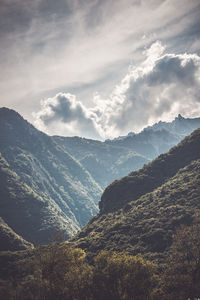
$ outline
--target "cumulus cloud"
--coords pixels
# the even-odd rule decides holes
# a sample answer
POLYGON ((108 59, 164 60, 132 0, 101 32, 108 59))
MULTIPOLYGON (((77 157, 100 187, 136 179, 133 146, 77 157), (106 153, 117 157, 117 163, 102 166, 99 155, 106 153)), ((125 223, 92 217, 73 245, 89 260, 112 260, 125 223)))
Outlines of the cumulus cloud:
POLYGON ((39 99, 53 95, 60 91, 70 91, 88 103, 89 95, 102 87, 105 95, 109 95, 120 76, 124 73, 131 59, 136 63, 141 60, 141 49, 157 39, 164 41, 173 52, 182 52, 186 49, 193 51, 199 51, 200 29, 200 5, 199 0, 190 1, 186 0, 153 0, 149 1, 131 0, 91 0, 61 0, 57 1, 49 0, 1 0, 0 19, 0 68, 4 71, 0 73, 1 105, 7 105, 19 111, 31 121, 30 112, 39 108, 39 99))
POLYGON ((144 52, 145 58, 143 62, 137 66, 130 66, 127 74, 122 80, 120 84, 116 86, 108 99, 103 99, 100 94, 95 94, 93 101, 95 106, 87 108, 73 96, 69 94, 59 94, 42 102, 42 110, 35 115, 37 119, 35 124, 48 128, 49 132, 53 127, 53 133, 59 124, 62 124, 63 128, 62 132, 56 133, 67 135, 77 134, 89 137, 102 138, 112 138, 122 134, 126 134, 130 131, 137 131, 160 120, 170 121, 180 113, 186 117, 194 117, 200 115, 200 57, 196 54, 180 54, 164 53, 165 47, 158 41, 151 45, 151 47, 144 52))
POLYGON ((55 96, 56 97, 46 99, 41 101, 42 110, 34 114, 34 116, 36 119, 35 124, 38 128, 51 134, 76 135, 88 137, 93 138, 100 138, 99 133, 98 135, 97 125, 94 120, 95 116, 92 112, 84 107, 81 102, 77 101, 75 96, 70 94, 60 93, 55 96))

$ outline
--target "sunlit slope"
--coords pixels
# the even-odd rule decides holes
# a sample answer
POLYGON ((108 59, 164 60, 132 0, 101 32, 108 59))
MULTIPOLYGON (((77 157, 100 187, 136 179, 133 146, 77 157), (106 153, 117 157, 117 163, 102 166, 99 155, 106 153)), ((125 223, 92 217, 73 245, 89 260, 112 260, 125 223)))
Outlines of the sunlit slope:
POLYGON ((91 216, 97 213, 98 203, 102 190, 96 183, 88 172, 84 169, 82 165, 73 158, 57 144, 50 137, 36 129, 26 121, 16 112, 2 107, 0 110, 0 151, 8 163, 10 169, 14 171, 19 177, 21 182, 27 185, 32 190, 41 197, 42 201, 50 207, 56 219, 62 218, 66 218, 66 222, 70 221, 69 227, 67 233, 69 236, 86 223, 91 216))

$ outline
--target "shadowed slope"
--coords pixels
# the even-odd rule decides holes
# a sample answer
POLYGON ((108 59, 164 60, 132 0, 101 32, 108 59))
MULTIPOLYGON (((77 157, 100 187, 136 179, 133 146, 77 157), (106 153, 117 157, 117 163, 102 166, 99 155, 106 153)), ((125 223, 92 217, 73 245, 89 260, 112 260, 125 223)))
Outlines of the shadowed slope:
POLYGON ((196 159, 200 158, 200 130, 198 129, 188 137, 187 137, 180 143, 169 151, 168 153, 160 155, 159 157, 139 170, 133 172, 121 179, 114 182, 106 188, 102 196, 101 200, 99 204, 100 209, 100 213, 106 213, 117 210, 123 206, 130 201, 136 200, 143 195, 154 190, 156 188, 163 184, 164 182, 177 173, 179 169, 184 167, 192 161, 196 159))
POLYGON ((171 244, 172 237, 177 227, 181 224, 190 224, 193 220, 195 214, 200 208, 200 130, 196 130, 193 134, 183 140, 179 145, 136 172, 134 172, 109 186, 105 192, 107 198, 103 198, 104 202, 104 206, 100 214, 90 220, 88 224, 71 240, 74 245, 88 251, 89 255, 94 255, 99 251, 103 249, 112 249, 118 251, 127 251, 132 254, 142 253, 149 258, 162 259, 171 244))

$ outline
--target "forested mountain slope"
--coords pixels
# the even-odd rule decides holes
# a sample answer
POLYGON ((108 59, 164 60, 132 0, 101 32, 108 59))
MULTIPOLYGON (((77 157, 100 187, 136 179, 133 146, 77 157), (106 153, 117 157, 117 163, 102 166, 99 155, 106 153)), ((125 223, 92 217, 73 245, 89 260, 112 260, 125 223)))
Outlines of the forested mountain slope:
MULTIPOLYGON (((3 107, 0 111, 0 151, 2 155, 6 160, 9 165, 9 168, 19 176, 19 181, 27 186, 42 199, 46 206, 48 206, 57 221, 62 224, 68 224, 68 228, 65 227, 67 236, 72 235, 77 229, 81 227, 87 222, 89 218, 97 212, 97 206, 102 190, 96 183, 91 176, 82 166, 47 135, 39 131, 26 121, 16 112, 3 107)), ((1 202, 7 200, 2 198, 1 193, 1 202)), ((41 214, 39 209, 38 214, 41 214)), ((56 227, 58 222, 55 222, 56 227)))
POLYGON ((172 237, 177 227, 181 224, 190 224, 193 220, 194 216, 200 209, 200 128, 186 138, 178 145, 172 149, 167 153, 160 156, 152 162, 137 171, 132 173, 120 180, 115 182, 107 188, 102 197, 100 204, 100 214, 93 218, 89 222, 72 240, 73 244, 84 249, 92 256, 102 249, 111 249, 119 251, 125 250, 132 254, 142 253, 150 258, 159 259, 163 257, 171 244, 172 237))
POLYGON ((179 169, 184 167, 193 161, 200 158, 200 130, 196 130, 196 131, 186 138, 180 143, 176 146, 172 148, 168 153, 162 154, 157 158, 148 164, 143 166, 143 168, 133 172, 121 179, 114 182, 109 186, 105 190, 100 201, 99 205, 101 213, 105 212, 109 212, 117 209, 122 207, 130 201, 138 199, 141 196, 149 192, 151 192, 156 188, 160 186, 167 180, 175 175, 179 170, 179 169))
POLYGON ((115 179, 119 178, 123 175, 127 174, 130 170, 137 169, 144 165, 145 163, 150 162, 148 158, 138 153, 131 149, 121 146, 110 145, 104 142, 93 140, 77 137, 64 137, 54 136, 53 139, 66 151, 67 151, 74 157, 87 169, 98 184, 103 188, 104 188, 115 179))
MULTIPOLYGON (((5 108, 0 108, 0 147, 2 170, 2 178, 5 177, 5 172, 12 174, 12 184, 9 188, 9 183, 1 186, 0 206, 10 205, 11 199, 15 199, 16 195, 18 200, 23 197, 24 190, 29 189, 36 199, 41 199, 35 202, 31 200, 28 205, 30 212, 38 213, 37 218, 38 226, 37 231, 39 236, 33 235, 27 236, 19 230, 8 219, 12 220, 11 210, 8 209, 5 221, 15 232, 31 242, 47 242, 50 233, 56 228, 66 233, 66 238, 71 236, 85 224, 94 215, 98 212, 98 203, 103 189, 114 180, 123 176, 136 169, 140 168, 154 157, 178 142, 184 134, 200 123, 200 119, 186 119, 180 116, 170 123, 161 122, 145 129, 139 134, 129 134, 128 136, 103 142, 76 137, 61 137, 55 136, 51 137, 39 131, 26 121, 15 111, 5 108), (15 185, 23 189, 18 195, 16 191, 9 193, 15 185), (41 207, 41 203, 44 203, 45 209, 41 207), (7 198, 1 196, 5 193, 7 198), (6 164, 6 171, 4 165, 6 164)), ((150 167, 145 167, 144 172, 140 177, 140 170, 131 176, 131 188, 129 186, 130 176, 126 179, 118 180, 112 189, 108 187, 104 193, 100 205, 101 212, 113 211, 119 208, 132 198, 132 192, 125 192, 134 189, 135 198, 142 196, 141 189, 145 192, 150 192, 176 173, 176 165, 173 160, 173 155, 170 154, 169 167, 157 161, 153 172, 150 167), (161 175, 157 177, 155 170, 162 167, 161 175), (132 182, 133 176, 137 177, 135 183, 132 182)), ((27 211, 21 212, 27 218, 27 223, 30 215, 27 211)), ((179 167, 183 166, 185 160, 181 157, 179 167)), ((13 205, 13 211, 19 209, 13 205)), ((25 218, 23 217, 22 228, 25 218)))
POLYGON ((0 218, 0 251, 17 251, 21 250, 32 249, 33 247, 33 245, 25 240, 20 236, 13 231, 3 220, 4 219, 0 218))
POLYGON ((1 216, 8 226, 10 226, 14 231, 25 239, 36 244, 47 242, 52 236, 56 229, 65 232, 66 236, 75 233, 79 226, 75 227, 70 218, 63 213, 60 207, 51 201, 42 198, 27 185, 20 178, 9 166, 5 159, 0 155, 0 210, 1 216))

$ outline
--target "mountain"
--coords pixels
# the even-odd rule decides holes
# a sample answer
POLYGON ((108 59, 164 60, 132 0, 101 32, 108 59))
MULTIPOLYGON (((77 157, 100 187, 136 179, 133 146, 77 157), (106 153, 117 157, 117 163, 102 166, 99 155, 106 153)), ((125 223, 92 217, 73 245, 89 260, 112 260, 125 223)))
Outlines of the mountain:
POLYGON ((172 133, 165 129, 160 129, 154 130, 150 128, 148 129, 145 128, 143 131, 137 134, 128 134, 126 137, 119 139, 110 140, 106 140, 106 143, 118 147, 120 146, 129 149, 131 149, 136 152, 150 160, 151 160, 160 154, 167 151, 173 146, 177 144, 183 137, 181 134, 181 136, 177 134, 172 133))
POLYGON ((113 183, 105 189, 99 204, 100 212, 109 212, 117 209, 123 206, 131 200, 137 199, 143 195, 147 193, 151 192, 156 188, 160 186, 167 180, 176 174, 178 170, 184 167, 194 160, 199 158, 200 154, 199 129, 195 133, 190 136, 185 138, 182 142, 173 148, 166 154, 161 154, 159 157, 143 167, 143 168, 131 173, 127 176, 113 183))
POLYGON ((103 189, 114 180, 122 177, 134 170, 138 169, 162 153, 166 152, 194 130, 200 127, 200 118, 191 119, 189 118, 184 118, 180 115, 171 122, 160 122, 152 126, 147 127, 141 132, 137 134, 134 133, 130 133, 126 136, 124 136, 103 142, 77 137, 64 137, 54 136, 53 139, 57 143, 83 165, 86 170, 91 174, 94 179, 103 189))
POLYGON ((2 207, 6 212, 6 217, 1 215, 7 224, 26 239, 31 242, 36 242, 47 241, 52 233, 56 228, 66 232, 66 236, 69 237, 85 224, 91 216, 97 213, 97 204, 102 190, 83 166, 64 150, 50 137, 39 131, 26 121, 17 112, 3 107, 0 111, 0 138, 1 166, 2 178, 8 177, 12 184, 8 181, 1 185, 1 197, 0 202, 2 207), (30 222, 31 214, 33 215, 32 221, 36 220, 35 227, 27 226, 27 232, 28 236, 14 228, 19 221, 23 230, 26 230, 27 223, 30 222), (10 226, 16 217, 17 219, 15 226, 10 226), (38 237, 36 239, 35 232, 37 226, 38 237), (17 215, 20 209, 23 217, 17 215), (22 204, 19 207, 14 204, 17 202, 22 204), (22 205, 24 200, 27 207, 22 205))
POLYGON ((74 245, 82 248, 92 255, 103 249, 112 249, 118 251, 126 251, 133 254, 141 253, 151 259, 162 259, 165 254, 171 245, 172 237, 177 227, 181 224, 190 224, 200 208, 200 129, 198 129, 176 146, 166 153, 161 155, 153 161, 137 171, 131 173, 127 176, 114 182, 105 189, 100 202, 100 213, 91 219, 87 225, 71 240, 74 245))
POLYGON ((110 145, 104 142, 93 140, 77 137, 65 137, 53 136, 54 141, 62 147, 64 151, 66 151, 72 155, 75 159, 79 161, 84 168, 89 172, 97 183, 103 188, 104 188, 110 183, 117 178, 119 178, 126 174, 131 170, 141 168, 145 163, 149 162, 149 159, 131 149, 121 146, 110 145))
POLYGON ((3 220, 4 219, 0 218, 0 251, 16 251, 32 249, 33 247, 33 245, 25 240, 20 236, 13 231, 3 220))
MULTIPOLYGON (((6 183, 1 185, 1 196, 0 200, 1 210, 1 215, 8 226, 28 241, 36 244, 46 242, 56 229, 65 232, 67 239, 83 227, 92 216, 98 213, 98 203, 103 189, 115 180, 124 176, 130 172, 139 168, 148 163, 159 154, 167 150, 180 141, 184 134, 200 124, 200 119, 186 119, 180 116, 170 123, 161 122, 145 129, 139 134, 132 133, 125 137, 103 142, 77 137, 63 137, 55 136, 51 137, 39 131, 16 112, 6 108, 0 108, 0 137, 1 171, 1 178, 11 177, 12 185, 6 183), (26 209, 22 208, 18 216, 14 216, 10 213, 19 210, 20 197, 26 202, 26 209), (28 222, 33 225, 28 226, 28 222)), ((104 199, 110 189, 106 189, 99 207, 104 211, 104 199)), ((112 209, 117 208, 116 201, 115 205, 106 200, 112 209)), ((156 188, 154 181, 152 186, 156 188)))
POLYGON ((195 130, 200 127, 200 118, 183 118, 180 114, 171 122, 163 122, 161 121, 151 126, 144 128, 139 134, 131 133, 125 136, 111 140, 106 140, 107 144, 118 146, 122 146, 126 148, 131 149, 152 160, 152 159, 156 157, 160 154, 166 152, 175 145, 179 142, 186 136, 190 134, 195 130))
POLYGON ((50 237, 57 228, 69 234, 69 232, 75 233, 78 227, 74 228, 70 218, 65 215, 59 207, 49 201, 42 198, 25 183, 19 177, 10 167, 4 158, 0 155, 0 193, 1 197, 0 202, 0 208, 1 216, 8 226, 9 226, 18 234, 27 240, 37 244, 44 242, 47 242, 50 237))
POLYGON ((200 127, 200 118, 185 118, 180 114, 171 122, 163 122, 161 121, 157 123, 152 126, 147 127, 146 130, 151 130, 153 129, 155 131, 159 130, 164 129, 174 134, 183 135, 181 136, 186 136, 188 135, 196 129, 200 127))

